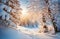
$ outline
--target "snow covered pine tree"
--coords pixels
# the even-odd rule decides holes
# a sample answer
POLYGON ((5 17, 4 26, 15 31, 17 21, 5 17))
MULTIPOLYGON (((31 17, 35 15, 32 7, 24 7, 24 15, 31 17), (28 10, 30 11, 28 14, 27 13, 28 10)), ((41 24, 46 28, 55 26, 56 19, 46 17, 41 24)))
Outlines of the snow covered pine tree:
POLYGON ((19 21, 20 19, 21 10, 19 0, 0 0, 0 21, 1 19, 5 21, 7 25, 15 26, 21 22, 19 21))

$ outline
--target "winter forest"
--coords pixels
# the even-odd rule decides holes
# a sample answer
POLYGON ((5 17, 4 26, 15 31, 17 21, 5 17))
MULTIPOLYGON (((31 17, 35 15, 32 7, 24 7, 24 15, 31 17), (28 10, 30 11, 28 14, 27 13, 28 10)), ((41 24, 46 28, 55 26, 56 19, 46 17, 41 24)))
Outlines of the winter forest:
POLYGON ((0 39, 60 39, 60 0, 0 0, 0 39))

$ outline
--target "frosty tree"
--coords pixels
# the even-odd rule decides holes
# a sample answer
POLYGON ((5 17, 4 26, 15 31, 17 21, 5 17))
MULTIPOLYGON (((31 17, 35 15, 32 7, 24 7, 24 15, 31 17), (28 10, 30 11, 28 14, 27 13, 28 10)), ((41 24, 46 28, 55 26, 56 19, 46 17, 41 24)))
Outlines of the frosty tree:
POLYGON ((39 25, 41 31, 42 30, 42 31, 45 31, 43 29, 44 26, 47 26, 48 27, 48 31, 50 32, 51 31, 51 32, 57 32, 57 27, 58 27, 56 24, 57 22, 56 20, 58 19, 56 18, 57 16, 56 15, 58 15, 58 0, 55 0, 55 1, 54 0, 28 0, 29 1, 29 3, 27 7, 28 7, 28 12, 30 12, 31 14, 30 15, 31 15, 31 18, 30 19, 32 19, 33 18, 33 20, 37 21, 39 25), (35 15, 34 14, 36 14, 36 19, 34 19, 35 18, 35 15), (55 5, 57 5, 55 6, 55 5), (39 15, 37 16, 37 15, 39 15), (32 15, 31 14, 32 14, 32 15))
POLYGON ((58 0, 27 0, 28 3, 27 3, 26 7, 27 7, 27 10, 25 9, 25 7, 22 7, 22 9, 20 7, 21 7, 19 2, 20 0, 0 0, 0 19, 4 20, 6 22, 7 25, 17 26, 17 25, 20 25, 20 26, 30 26, 31 27, 31 26, 38 26, 40 32, 44 32, 47 31, 47 32, 56 33, 57 31, 60 30, 60 27, 59 26, 60 26, 59 22, 60 23, 60 18, 59 17, 60 17, 60 15, 59 15, 60 13, 59 13, 59 10, 58 7, 60 7, 58 6, 58 0), (23 8, 24 8, 24 9, 23 8), (22 9, 23 9, 23 10, 22 9), (21 11, 22 10, 22 11, 21 11))
POLYGON ((55 31, 55 34, 57 32, 56 19, 55 18, 54 15, 56 15, 56 13, 58 14, 57 11, 58 10, 57 5, 58 5, 57 0, 55 2, 51 0, 45 0, 46 4, 48 4, 48 13, 50 16, 52 21, 52 23, 55 31), (55 8, 51 8, 51 5, 54 5, 54 6, 52 6, 52 7, 56 6, 55 8), (51 3, 52 3, 52 4, 51 3), (55 13, 56 12, 56 13, 55 13))
POLYGON ((20 19, 21 10, 19 0, 0 0, 0 18, 1 16, 0 20, 1 19, 6 21, 6 24, 15 26, 21 22, 19 21, 20 19))

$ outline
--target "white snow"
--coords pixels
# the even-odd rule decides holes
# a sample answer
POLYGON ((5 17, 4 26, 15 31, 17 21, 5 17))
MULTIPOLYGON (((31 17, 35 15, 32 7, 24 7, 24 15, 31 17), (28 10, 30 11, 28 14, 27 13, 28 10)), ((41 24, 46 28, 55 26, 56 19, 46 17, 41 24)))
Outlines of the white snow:
POLYGON ((21 26, 17 26, 17 30, 24 33, 30 34, 34 34, 34 35, 38 33, 39 29, 37 28, 26 28, 21 26))
POLYGON ((0 7, 2 10, 5 6, 3 3, 0 3, 0 7))
POLYGON ((11 7, 7 6, 5 6, 5 10, 6 8, 7 12, 10 12, 11 11, 11 7))
POLYGON ((33 33, 29 34, 27 34, 31 32, 32 31, 25 33, 20 31, 20 32, 17 31, 11 28, 1 28, 0 26, 0 38, 3 39, 59 39, 60 37, 60 33, 54 34, 54 35, 47 33, 39 33, 34 35, 33 33))
MULTIPOLYGON (((8 28, 4 27, 0 27, 0 39, 60 39, 60 33, 55 34, 45 33, 39 33, 39 29, 37 28, 27 28, 29 27, 25 28, 27 27, 17 26, 17 29, 18 30, 15 30, 11 28, 7 27, 8 28)), ((15 25, 11 27, 13 27, 16 26, 11 20, 8 19, 10 18, 10 15, 2 9, 5 8, 9 13, 11 9, 11 8, 1 3, 0 4, 0 17, 1 15, 3 20, 4 19, 9 20, 10 25, 15 25), (5 16, 6 16, 6 17, 5 18, 5 16)), ((56 2, 58 0, 52 0, 54 1, 51 0, 50 3, 51 6, 49 7, 51 8, 54 10, 56 9, 53 7, 55 7, 52 3, 56 2), (52 1, 52 2, 51 3, 51 1, 52 1), (53 8, 54 8, 55 9, 53 9, 53 8)), ((40 7, 46 6, 45 5, 45 4, 44 0, 41 0, 39 4, 37 5, 42 5, 40 7)), ((56 19, 58 20, 57 22, 57 26, 59 23, 59 19, 60 17, 58 19, 56 15, 56 19)), ((48 22, 51 20, 48 19, 47 23, 51 25, 51 22, 48 22)), ((2 0, 2 2, 6 3, 6 0, 2 0)), ((15 12, 14 8, 13 10, 12 8, 12 12, 15 12)), ((29 26, 31 27, 31 23, 29 26)), ((11 4, 10 1, 9 4, 11 4)), ((36 8, 35 6, 34 8, 36 8)), ((39 8, 39 7, 38 6, 38 8, 39 8)), ((53 12, 52 11, 52 13, 53 13, 53 12)), ((55 11, 55 13, 56 13, 56 12, 55 11)), ((60 14, 59 13, 59 15, 60 15, 60 14)), ((35 26, 35 25, 34 24, 34 26, 35 26)))
POLYGON ((8 13, 1 9, 0 10, 0 17, 1 15, 3 20, 4 19, 9 20, 10 16, 8 13), (6 17, 5 18, 5 16, 6 16, 6 17))

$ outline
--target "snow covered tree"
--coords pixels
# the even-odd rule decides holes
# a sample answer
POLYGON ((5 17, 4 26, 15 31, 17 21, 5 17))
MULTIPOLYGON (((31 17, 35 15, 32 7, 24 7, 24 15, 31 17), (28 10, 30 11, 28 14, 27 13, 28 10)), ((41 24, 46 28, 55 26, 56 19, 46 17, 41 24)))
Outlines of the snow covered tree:
POLYGON ((11 25, 15 26, 20 23, 20 16, 22 8, 21 10, 19 0, 0 0, 0 18, 2 18, 2 20, 5 20, 7 25, 11 25))
POLYGON ((43 27, 46 26, 48 27, 48 31, 50 31, 54 33, 54 32, 57 32, 56 19, 55 19, 56 16, 54 17, 54 15, 56 15, 57 13, 55 13, 55 12, 58 12, 56 8, 57 8, 57 6, 58 4, 57 4, 57 0, 52 4, 52 3, 54 0, 29 0, 29 3, 27 7, 28 7, 28 14, 30 12, 30 13, 33 13, 33 15, 30 14, 31 15, 31 18, 30 19, 32 19, 33 18, 33 21, 35 16, 34 16, 34 14, 38 15, 38 16, 37 15, 35 21, 38 21, 39 26, 41 31, 42 30, 43 31, 43 27), (51 5, 54 5, 57 4, 54 9, 56 11, 54 12, 53 10, 50 10, 53 9, 52 7, 54 6, 51 6, 51 5), (51 2, 50 2, 51 1, 51 2), (51 5, 50 4, 51 4, 51 5), (54 15, 53 14, 54 14, 54 15), (33 17, 34 16, 34 17, 33 17), (41 29, 42 28, 42 29, 41 29))
MULTIPOLYGON (((52 21, 52 23, 55 31, 55 34, 57 32, 56 20, 54 16, 54 14, 56 14, 55 12, 57 12, 57 10, 56 10, 57 8, 56 8, 58 4, 57 4, 57 0, 55 0, 55 3, 54 0, 45 0, 46 4, 48 4, 48 13, 49 14, 52 21), (56 5, 56 7, 55 8, 51 8, 51 5, 56 5), (53 4, 50 4, 53 3, 53 4), (55 9, 53 10, 53 9, 55 9), (54 12, 54 11, 56 11, 54 12), (57 4, 57 5, 56 4, 57 4)), ((52 7, 54 7, 54 6, 52 6, 52 7)))

